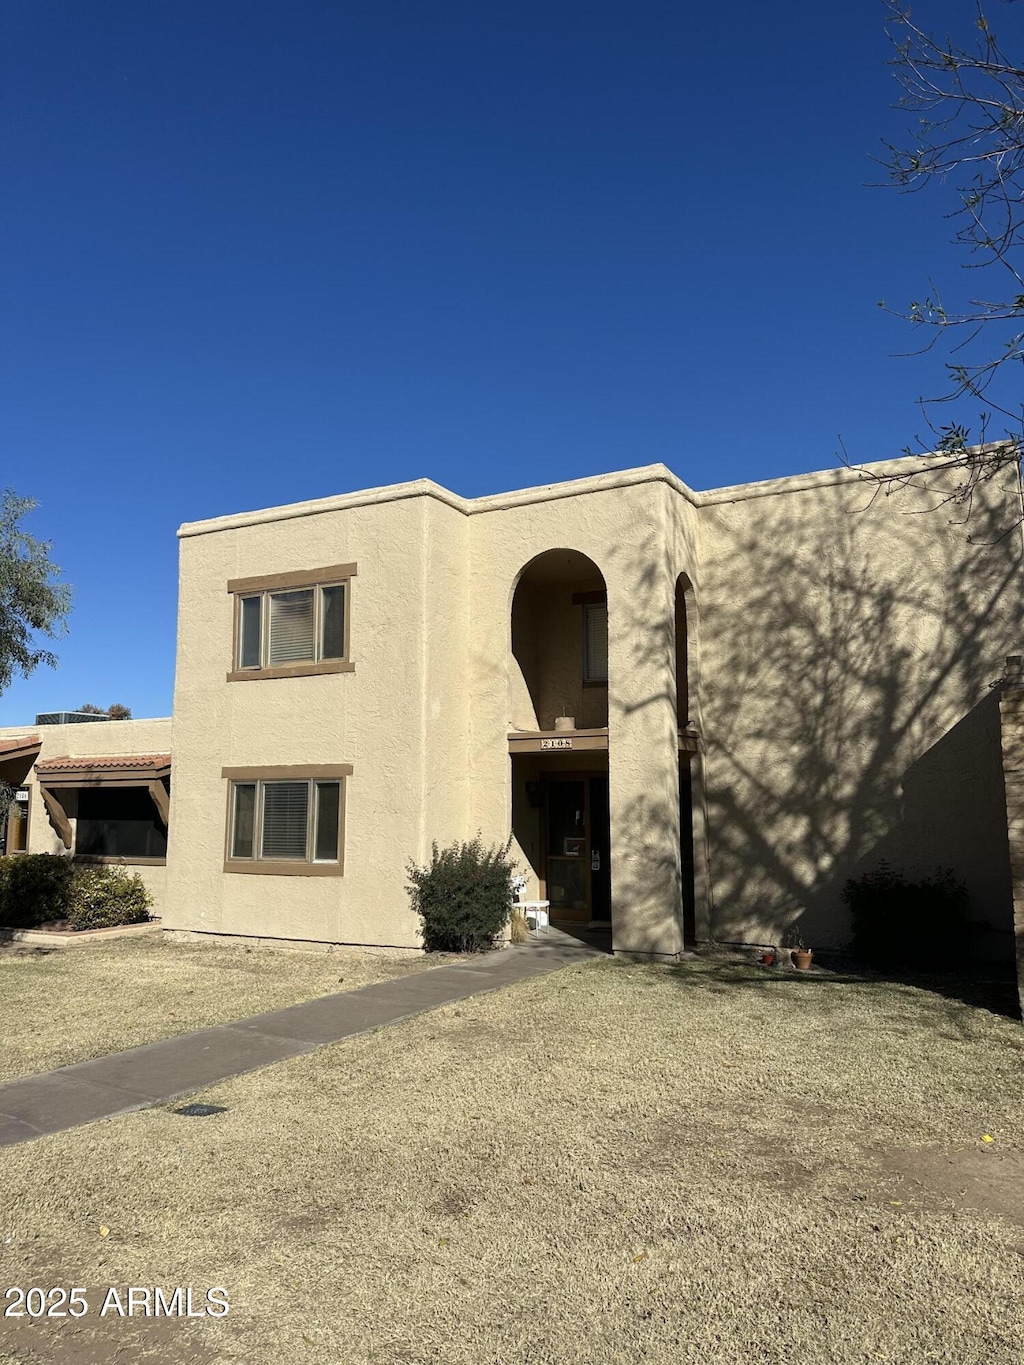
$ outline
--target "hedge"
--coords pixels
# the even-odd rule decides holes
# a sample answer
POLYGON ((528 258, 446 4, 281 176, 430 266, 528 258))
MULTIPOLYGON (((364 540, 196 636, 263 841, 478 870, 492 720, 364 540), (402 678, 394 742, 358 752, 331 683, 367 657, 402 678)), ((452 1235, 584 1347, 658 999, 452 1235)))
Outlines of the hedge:
POLYGON ((149 918, 151 897, 140 877, 117 865, 77 864, 68 857, 46 854, 24 854, 0 857, 0 926, 28 929, 53 921, 67 920, 74 929, 90 929, 142 922, 149 918))
POLYGON ((968 890, 949 868, 912 882, 901 873, 883 861, 873 870, 846 882, 842 897, 851 914, 853 932, 852 949, 857 957, 873 966, 927 969, 942 967, 961 955, 970 935, 968 890))

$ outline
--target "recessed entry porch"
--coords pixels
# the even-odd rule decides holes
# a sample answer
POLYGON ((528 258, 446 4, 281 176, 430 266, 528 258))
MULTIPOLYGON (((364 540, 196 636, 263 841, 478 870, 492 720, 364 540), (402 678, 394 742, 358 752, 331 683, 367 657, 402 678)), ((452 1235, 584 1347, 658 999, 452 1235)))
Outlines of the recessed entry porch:
MULTIPOLYGON (((608 796, 608 748, 566 751, 521 750, 512 754, 512 831, 526 865, 523 870, 539 888, 539 898, 549 902, 551 922, 554 926, 611 950, 610 826, 608 796)), ((509 743, 529 744, 531 737, 517 735, 509 743)), ((573 734, 573 741, 595 737, 573 734)))
MULTIPOLYGON (((635 904, 651 896, 636 849, 643 848, 651 869, 650 888, 658 887, 658 902, 644 911, 648 925, 663 914, 669 954, 697 941, 695 846, 702 800, 698 729, 691 718, 689 579, 678 575, 674 615, 645 641, 653 667, 669 663, 674 649, 678 758, 679 849, 657 847, 652 841, 660 825, 645 818, 643 803, 624 799, 632 776, 625 771, 616 791, 618 827, 612 830, 609 797, 609 688, 617 684, 609 669, 607 588, 601 568, 584 553, 562 547, 538 554, 520 571, 511 596, 508 727, 512 798, 512 827, 522 871, 528 874, 527 898, 549 901, 551 923, 579 936, 600 936, 605 947, 618 949, 643 952, 662 932, 636 931, 635 904), (612 848, 626 855, 613 894, 612 848)), ((660 782, 676 763, 671 752, 660 755, 660 782)), ((619 747, 615 762, 630 763, 619 747)))

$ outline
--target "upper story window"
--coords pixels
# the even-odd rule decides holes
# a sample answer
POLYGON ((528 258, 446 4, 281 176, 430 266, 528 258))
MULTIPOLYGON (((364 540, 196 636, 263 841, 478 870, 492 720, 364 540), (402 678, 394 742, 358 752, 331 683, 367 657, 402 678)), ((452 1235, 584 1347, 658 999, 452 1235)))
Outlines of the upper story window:
POLYGON ((584 607, 583 682, 607 684, 608 678, 608 616, 606 603, 588 603, 584 607))
POLYGON ((228 590, 235 598, 234 661, 228 680, 283 677, 354 670, 349 651, 351 579, 356 575, 356 565, 337 565, 315 570, 229 581, 228 590))
POLYGON ((239 668, 264 668, 292 664, 345 659, 345 607, 346 583, 335 585, 241 596, 239 600, 239 668))

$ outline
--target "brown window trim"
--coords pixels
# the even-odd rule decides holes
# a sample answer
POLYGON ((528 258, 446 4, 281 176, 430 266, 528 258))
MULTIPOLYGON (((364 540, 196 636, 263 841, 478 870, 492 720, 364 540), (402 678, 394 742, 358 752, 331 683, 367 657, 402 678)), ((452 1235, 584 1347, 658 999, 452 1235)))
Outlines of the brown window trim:
POLYGON ((327 585, 357 576, 357 564, 351 563, 306 570, 301 570, 229 580, 227 590, 229 594, 250 593, 327 585))
POLYGON ((332 765, 286 765, 251 767, 222 767, 222 778, 226 780, 226 810, 223 872, 254 875, 325 876, 340 876, 344 874, 347 798, 347 780, 353 773, 353 764, 336 764, 332 765), (340 781, 338 848, 338 862, 317 862, 301 860, 282 860, 234 859, 230 856, 233 812, 233 783, 271 782, 280 780, 311 781, 340 781))
POLYGON ((355 663, 350 660, 326 660, 318 663, 308 663, 276 666, 259 669, 239 669, 228 672, 225 679, 229 682, 260 680, 268 680, 355 672, 355 663))
MULTIPOLYGON (((225 857, 223 868, 224 873, 240 873, 254 875, 331 876, 343 876, 343 859, 339 858, 338 863, 307 862, 298 860, 275 860, 257 861, 235 860, 225 857)), ((344 827, 342 823, 342 835, 344 827)))
POLYGON ((598 688, 608 690, 608 684, 607 680, 603 680, 582 679, 582 688, 587 689, 598 688))
POLYGON ((607 605, 607 590, 591 590, 572 593, 572 605, 607 605))
POLYGON ((350 636, 352 599, 351 579, 357 576, 357 563, 349 563, 319 568, 228 580, 227 591, 233 598, 232 610, 233 614, 231 651, 232 667, 226 674, 226 682, 279 679, 355 672, 355 665, 351 658, 350 636), (343 583, 346 588, 344 600, 344 658, 242 669, 236 665, 239 658, 240 601, 243 596, 292 589, 313 589, 343 583))
POLYGON ((337 764, 335 765, 294 765, 231 767, 222 767, 222 777, 231 781, 250 782, 254 781, 301 780, 318 779, 328 781, 353 776, 353 764, 337 764))
POLYGON ((74 853, 71 858, 73 862, 87 864, 138 866, 166 866, 166 857, 157 857, 118 855, 103 855, 81 854, 74 853))

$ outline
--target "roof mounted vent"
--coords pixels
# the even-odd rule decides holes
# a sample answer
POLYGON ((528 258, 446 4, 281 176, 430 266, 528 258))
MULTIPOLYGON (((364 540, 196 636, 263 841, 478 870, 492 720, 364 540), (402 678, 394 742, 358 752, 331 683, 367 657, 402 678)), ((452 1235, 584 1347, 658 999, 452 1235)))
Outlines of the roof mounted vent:
POLYGON ((110 717, 105 714, 77 711, 60 711, 36 714, 35 725, 53 725, 79 723, 104 722, 109 721, 110 717))

